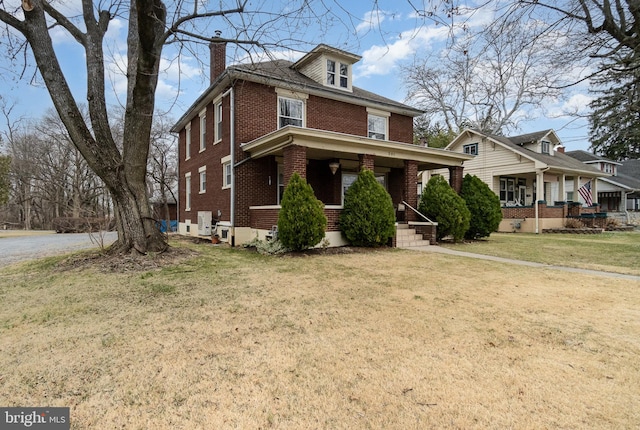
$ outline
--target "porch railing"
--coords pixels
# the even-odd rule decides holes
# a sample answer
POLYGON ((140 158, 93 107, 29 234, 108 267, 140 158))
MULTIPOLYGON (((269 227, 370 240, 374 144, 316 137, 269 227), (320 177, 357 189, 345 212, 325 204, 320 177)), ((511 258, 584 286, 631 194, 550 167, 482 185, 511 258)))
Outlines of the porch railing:
POLYGON ((409 208, 415 213, 427 221, 435 224, 435 222, 431 220, 423 214, 403 200, 402 203, 403 204, 407 207, 409 208))

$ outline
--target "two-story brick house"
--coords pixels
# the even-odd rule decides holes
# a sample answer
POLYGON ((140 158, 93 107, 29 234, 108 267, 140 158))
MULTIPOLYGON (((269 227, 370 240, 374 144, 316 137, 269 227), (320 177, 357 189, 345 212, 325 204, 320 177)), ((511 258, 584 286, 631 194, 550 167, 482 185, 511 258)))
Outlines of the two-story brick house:
MULTIPOLYGON (((408 206, 417 207, 417 175, 419 171, 437 168, 449 168, 453 187, 459 187, 462 177, 462 162, 472 157, 439 149, 421 147, 413 144, 413 118, 422 112, 411 107, 353 86, 353 66, 361 57, 321 44, 296 62, 279 60, 225 67, 226 44, 211 43, 211 85, 193 104, 171 130, 179 134, 179 232, 188 235, 207 235, 211 217, 216 221, 222 238, 236 245, 264 236, 276 224, 282 193, 292 173, 297 171, 313 188, 317 198, 324 202, 328 223, 326 236, 332 246, 344 244, 337 223, 343 202, 344 190, 352 183, 361 167, 365 166, 373 171, 389 192, 395 205, 401 210, 408 206)), ((401 220, 415 220, 416 214, 408 210, 398 213, 401 220)))

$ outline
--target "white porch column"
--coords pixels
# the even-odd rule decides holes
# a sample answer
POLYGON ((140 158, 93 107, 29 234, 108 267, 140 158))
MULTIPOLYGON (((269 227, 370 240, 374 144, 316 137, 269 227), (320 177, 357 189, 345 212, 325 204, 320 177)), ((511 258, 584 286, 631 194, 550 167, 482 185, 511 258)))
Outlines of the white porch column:
POLYGON ((598 183, 597 178, 592 178, 591 181, 591 190, 592 200, 593 204, 598 203, 598 183))
POLYGON ((580 187, 580 176, 574 176, 573 193, 573 201, 575 202, 579 202, 580 200, 580 196, 578 192, 578 191, 580 187))
POLYGON ((566 180, 566 176, 565 174, 561 174, 558 179, 559 179, 558 186, 558 197, 559 201, 567 202, 566 201, 566 186, 565 182, 566 180))
POLYGON ((535 233, 538 234, 539 232, 539 201, 544 198, 544 172, 540 169, 536 174, 536 201, 534 202, 535 212, 535 233))

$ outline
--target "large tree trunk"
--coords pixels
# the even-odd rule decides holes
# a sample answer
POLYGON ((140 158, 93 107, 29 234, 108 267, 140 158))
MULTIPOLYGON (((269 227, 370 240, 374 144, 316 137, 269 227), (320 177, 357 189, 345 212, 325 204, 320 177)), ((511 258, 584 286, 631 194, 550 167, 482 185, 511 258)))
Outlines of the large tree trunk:
POLYGON ((110 16, 109 11, 100 11, 96 14, 92 0, 82 0, 84 22, 86 30, 82 31, 58 12, 48 2, 26 2, 25 21, 19 21, 0 10, 0 18, 19 31, 25 36, 32 50, 38 68, 50 94, 55 107, 73 142, 94 172, 102 179, 112 196, 116 214, 118 239, 113 249, 120 252, 142 253, 164 251, 167 246, 166 240, 157 227, 153 218, 146 188, 146 169, 154 107, 154 97, 157 81, 166 16, 166 11, 161 1, 131 0, 130 24, 128 44, 129 49, 128 92, 121 152, 115 141, 110 128, 106 102, 103 39, 108 27, 110 16), (87 72, 87 97, 91 125, 88 126, 71 92, 53 47, 45 12, 56 19, 85 49, 87 72))

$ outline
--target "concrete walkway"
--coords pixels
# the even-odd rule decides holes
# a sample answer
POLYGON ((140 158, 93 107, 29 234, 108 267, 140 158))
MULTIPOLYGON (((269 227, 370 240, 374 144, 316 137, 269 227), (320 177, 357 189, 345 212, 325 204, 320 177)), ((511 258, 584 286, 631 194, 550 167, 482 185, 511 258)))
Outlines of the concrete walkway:
POLYGON ((640 282, 640 276, 593 270, 546 264, 505 258, 449 249, 435 245, 406 248, 403 249, 427 252, 432 252, 459 256, 486 260, 531 267, 544 268, 589 275, 623 279, 640 282))

